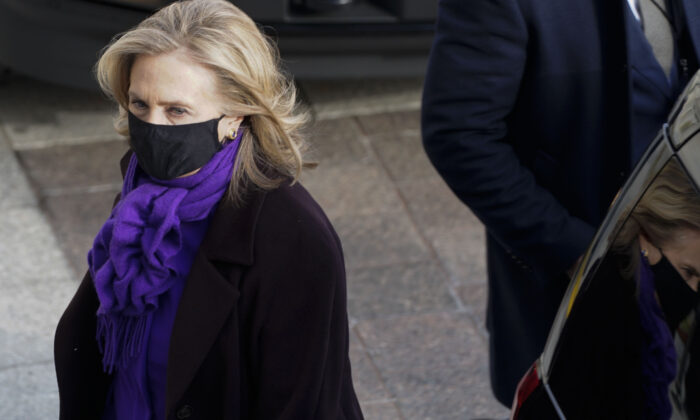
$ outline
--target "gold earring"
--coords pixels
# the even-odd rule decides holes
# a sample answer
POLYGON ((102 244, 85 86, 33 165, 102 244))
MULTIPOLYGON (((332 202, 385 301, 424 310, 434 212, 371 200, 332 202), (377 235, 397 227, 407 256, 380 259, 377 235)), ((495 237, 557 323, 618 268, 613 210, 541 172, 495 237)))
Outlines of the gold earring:
POLYGON ((227 136, 230 140, 234 140, 237 136, 237 129, 233 128, 231 128, 227 136))

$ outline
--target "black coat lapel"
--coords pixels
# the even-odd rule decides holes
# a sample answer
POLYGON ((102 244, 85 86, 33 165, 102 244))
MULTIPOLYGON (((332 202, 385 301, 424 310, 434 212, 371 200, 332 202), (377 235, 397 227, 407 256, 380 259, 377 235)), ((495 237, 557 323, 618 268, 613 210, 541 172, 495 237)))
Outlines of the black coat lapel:
POLYGON ((193 262, 177 311, 170 342, 167 373, 166 413, 171 413, 188 388, 231 314, 237 307, 241 277, 245 269, 253 263, 254 236, 258 218, 265 196, 265 192, 257 190, 250 193, 242 205, 235 205, 225 199, 221 201, 214 214, 206 234, 193 262), (227 267, 225 275, 217 268, 220 264, 227 267))
POLYGON ((178 308, 170 342, 167 375, 166 413, 170 414, 185 392, 218 336, 238 299, 239 293, 235 286, 225 278, 207 258, 201 248, 195 257, 190 275, 187 280, 178 308))

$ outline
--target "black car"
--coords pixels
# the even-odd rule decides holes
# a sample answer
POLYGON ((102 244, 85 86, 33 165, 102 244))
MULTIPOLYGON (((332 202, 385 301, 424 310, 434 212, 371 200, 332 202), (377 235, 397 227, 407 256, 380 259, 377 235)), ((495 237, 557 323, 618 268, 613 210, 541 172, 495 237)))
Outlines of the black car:
POLYGON ((700 306, 697 293, 700 267, 700 228, 695 222, 700 215, 700 76, 696 74, 676 104, 667 123, 649 147, 613 203, 569 286, 556 317, 543 353, 520 382, 512 408, 512 419, 671 419, 700 420, 700 306), (695 242, 677 248, 685 258, 672 261, 670 248, 652 249, 660 260, 654 264, 646 244, 652 233, 645 223, 652 219, 663 237, 682 231, 685 239, 693 237, 695 242))
MULTIPOLYGON (((278 43, 285 65, 295 76, 305 78, 347 78, 419 76, 424 72, 431 43, 437 10, 437 0, 233 0, 234 4, 251 16, 278 43)), ((0 68, 54 82, 80 87, 96 88, 91 71, 100 51, 112 37, 133 27, 154 11, 172 1, 158 0, 0 0, 0 68)))

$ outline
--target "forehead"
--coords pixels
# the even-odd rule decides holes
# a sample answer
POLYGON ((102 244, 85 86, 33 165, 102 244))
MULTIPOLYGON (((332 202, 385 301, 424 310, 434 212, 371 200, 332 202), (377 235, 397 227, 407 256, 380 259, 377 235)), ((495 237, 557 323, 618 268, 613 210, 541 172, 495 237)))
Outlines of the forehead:
POLYGON ((156 55, 137 55, 131 68, 129 92, 141 97, 141 99, 174 101, 179 100, 196 103, 203 100, 214 100, 216 96, 216 79, 213 72, 195 61, 182 50, 156 55))
POLYGON ((687 228, 683 228, 678 230, 674 237, 674 242, 677 242, 679 245, 684 244, 688 245, 689 244, 700 242, 700 230, 696 229, 687 228))
POLYGON ((687 228, 689 229, 679 229, 673 236, 672 240, 664 247, 664 251, 668 250, 669 251, 675 252, 686 257, 687 259, 700 264, 700 230, 687 228))

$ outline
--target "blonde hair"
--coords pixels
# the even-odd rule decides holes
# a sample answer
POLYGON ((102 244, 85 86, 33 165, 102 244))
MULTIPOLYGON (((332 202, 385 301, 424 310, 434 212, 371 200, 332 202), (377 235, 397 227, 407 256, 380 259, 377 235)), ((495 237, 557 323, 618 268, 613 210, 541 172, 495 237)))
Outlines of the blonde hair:
POLYGON ((615 239, 614 250, 623 255, 627 255, 627 262, 622 270, 625 275, 631 276, 636 269, 639 259, 639 249, 638 238, 640 234, 644 234, 655 246, 662 249, 675 239, 680 230, 691 229, 700 231, 700 195, 680 165, 676 160, 671 160, 664 168, 652 183, 639 202, 634 208, 615 239))
POLYGON ((275 188, 286 179, 298 180, 304 165, 303 154, 305 147, 301 130, 308 120, 307 113, 299 108, 294 83, 280 70, 278 50, 247 15, 229 2, 222 0, 189 0, 174 3, 160 10, 134 28, 114 39, 104 50, 96 66, 96 77, 103 91, 120 105, 120 109, 115 121, 115 128, 120 134, 128 135, 127 110, 131 66, 138 55, 158 55, 182 49, 197 62, 213 71, 216 77, 220 93, 225 103, 223 112, 227 115, 244 115, 249 128, 243 135, 229 190, 229 197, 238 203, 242 200, 247 189, 254 186, 264 189, 275 188))

